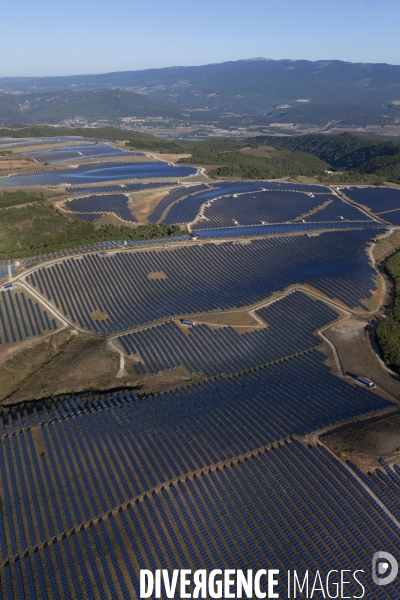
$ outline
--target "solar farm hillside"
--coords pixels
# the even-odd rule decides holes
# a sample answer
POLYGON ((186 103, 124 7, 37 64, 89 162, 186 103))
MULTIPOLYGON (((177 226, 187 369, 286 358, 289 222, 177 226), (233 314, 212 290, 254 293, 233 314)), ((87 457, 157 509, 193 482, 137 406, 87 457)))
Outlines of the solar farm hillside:
POLYGON ((400 464, 399 427, 400 375, 383 361, 375 328, 398 315, 398 278, 391 262, 385 271, 386 260, 400 249, 397 215, 400 210, 400 190, 393 187, 364 185, 331 185, 294 178, 240 180, 211 178, 201 166, 177 164, 180 155, 163 157, 146 148, 136 151, 114 140, 57 137, 0 141, 33 162, 0 179, 0 598, 21 600, 219 597, 271 597, 267 576, 260 577, 258 596, 250 589, 257 570, 277 569, 275 591, 280 597, 329 598, 342 585, 344 598, 399 599, 400 578, 380 587, 371 574, 371 557, 380 550, 397 555, 400 539, 400 464), (247 577, 227 594, 218 596, 220 576, 205 581, 200 593, 192 579, 185 588, 172 574, 174 570, 243 570, 247 577), (162 571, 159 588, 144 593, 141 571, 162 571))

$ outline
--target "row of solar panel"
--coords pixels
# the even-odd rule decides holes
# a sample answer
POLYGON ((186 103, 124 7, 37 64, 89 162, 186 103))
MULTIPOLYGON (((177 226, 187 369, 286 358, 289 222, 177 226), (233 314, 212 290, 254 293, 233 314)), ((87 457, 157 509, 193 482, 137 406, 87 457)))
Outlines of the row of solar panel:
POLYGON ((287 222, 296 219, 309 222, 336 222, 345 220, 352 221, 372 221, 372 217, 368 216, 359 209, 331 195, 325 194, 310 195, 302 192, 278 192, 265 191, 231 195, 213 201, 210 206, 206 206, 200 220, 201 228, 211 228, 230 227, 234 224, 241 225, 257 225, 261 223, 270 224, 287 222))
POLYGON ((316 330, 338 318, 338 313, 322 302, 313 300, 302 292, 294 292, 256 313, 269 324, 265 328, 241 334, 231 327, 225 327, 213 332, 207 325, 197 325, 190 329, 190 334, 186 335, 176 323, 171 322, 128 335, 122 336, 118 339, 128 355, 139 354, 146 368, 151 374, 184 365, 190 372, 202 372, 209 377, 225 373, 227 375, 240 372, 302 352, 320 345, 321 340, 313 335, 316 330))
MULTIPOLYGON (((309 591, 318 572, 323 582, 330 573, 333 585, 339 585, 347 597, 356 597, 363 593, 376 599, 398 598, 400 590, 398 577, 386 587, 375 585, 369 575, 371 556, 378 547, 396 555, 398 542, 393 523, 385 512, 360 484, 356 477, 323 447, 307 447, 299 442, 292 442, 216 471, 208 471, 197 477, 165 487, 118 512, 111 513, 94 525, 85 527, 1 567, 2 597, 13 598, 99 597, 140 597, 139 572, 142 567, 154 571, 159 568, 182 568, 194 571, 201 568, 211 571, 214 567, 257 570, 272 564, 280 573, 275 591, 281 596, 287 595, 287 568, 310 574, 309 591), (341 572, 344 567, 348 570, 344 584, 332 574, 341 572), (354 571, 358 572, 357 579, 349 576, 354 571)), ((172 596, 179 597, 179 584, 172 596)), ((262 580, 262 589, 266 591, 266 582, 262 580)))
POLYGON ((78 185, 110 181, 129 179, 168 178, 185 177, 196 174, 196 168, 183 166, 177 167, 163 162, 109 163, 103 163, 78 165, 76 168, 37 172, 6 176, 0 178, 0 187, 16 187, 50 185, 78 185))
POLYGON ((195 229, 192 233, 202 238, 219 238, 248 237, 270 235, 280 235, 288 233, 334 230, 370 229, 377 227, 378 223, 372 220, 368 221, 351 222, 347 221, 327 222, 322 223, 314 222, 285 224, 241 226, 212 229, 195 229))
POLYGON ((54 252, 18 260, 19 263, 28 268, 46 261, 69 256, 76 254, 88 252, 93 252, 99 250, 120 248, 129 247, 133 247, 145 245, 164 244, 169 242, 184 241, 188 241, 192 239, 191 236, 178 236, 166 238, 145 239, 141 240, 124 240, 100 242, 77 247, 67 248, 54 252))
POLYGON ((144 153, 127 151, 107 144, 82 144, 72 146, 60 147, 49 150, 28 152, 25 154, 39 162, 51 164, 73 160, 79 160, 103 157, 113 157, 146 156, 144 153))
POLYGON ((90 187, 68 187, 68 192, 73 195, 104 193, 124 192, 143 191, 149 189, 154 189, 175 186, 179 184, 178 180, 171 182, 161 182, 139 183, 131 183, 90 187))
POLYGON ((37 302, 32 301, 32 297, 27 297, 23 291, 8 290, 0 292, 0 345, 8 344, 38 336, 47 331, 52 331, 57 330, 57 324, 55 319, 48 316, 47 311, 42 308, 37 302))
MULTIPOLYGON (((76 213, 100 213, 97 218, 98 218, 106 213, 112 213, 124 221, 137 222, 136 218, 132 214, 128 206, 129 196, 124 194, 107 194, 103 195, 93 195, 81 198, 70 200, 65 203, 66 208, 71 211, 76 213)), ((78 214, 76 215, 80 218, 78 214)))
POLYGON ((343 189, 343 193, 351 200, 367 207, 376 215, 388 222, 398 226, 400 225, 400 190, 392 188, 367 187, 363 188, 353 187, 343 189))
MULTIPOLYGON (((313 202, 316 207, 323 202, 324 194, 331 192, 329 188, 324 186, 313 186, 298 184, 290 184, 282 182, 275 182, 258 180, 252 181, 220 182, 213 184, 213 189, 196 195, 192 197, 183 199, 173 204, 163 221, 168 224, 179 223, 186 223, 194 221, 199 212, 201 205, 206 202, 212 201, 222 196, 246 193, 247 192, 266 192, 267 190, 271 192, 302 192, 303 194, 312 193, 314 197, 313 202)), ((287 198, 287 193, 281 198, 287 198)))
POLYGON ((0 260, 0 279, 1 279, 14 275, 15 269, 14 265, 10 259, 6 259, 8 260, 0 260))
MULTIPOLYGON (((23 429, 19 435, 3 436, 0 446, 0 481, 3 492, 3 509, 0 515, 0 540, 4 540, 2 551, 3 560, 109 510, 161 484, 185 474, 248 452, 293 434, 303 435, 320 428, 369 412, 392 406, 390 402, 370 392, 353 387, 332 375, 324 363, 326 356, 313 352, 238 378, 213 380, 201 385, 137 402, 134 395, 120 395, 88 404, 86 412, 78 399, 59 402, 51 408, 55 421, 33 432, 31 428, 23 429), (40 455, 34 448, 38 445, 45 450, 40 455), (77 412, 78 420, 68 417, 77 412), (31 472, 32 480, 27 477, 27 471, 31 472)), ((46 407, 44 416, 49 422, 51 417, 46 407)))
POLYGON ((161 218, 164 212, 174 203, 181 198, 208 189, 208 186, 205 184, 199 184, 201 185, 186 187, 180 187, 170 190, 168 194, 159 202, 153 211, 148 217, 149 222, 154 223, 158 222, 161 218))
POLYGON ((171 252, 118 253, 106 260, 96 255, 85 255, 82 260, 69 259, 52 266, 40 268, 27 276, 27 281, 70 320, 83 328, 100 333, 112 333, 163 318, 213 310, 247 306, 265 299, 273 293, 294 284, 309 284, 331 297, 335 297, 351 307, 358 306, 363 298, 369 298, 374 287, 375 270, 368 263, 366 247, 372 236, 382 232, 377 229, 326 233, 316 237, 295 236, 253 240, 250 244, 238 245, 230 243, 196 245, 179 248, 171 252), (94 322, 91 315, 98 309, 109 315, 106 320, 94 322), (163 273, 163 278, 150 278, 153 272, 163 273))

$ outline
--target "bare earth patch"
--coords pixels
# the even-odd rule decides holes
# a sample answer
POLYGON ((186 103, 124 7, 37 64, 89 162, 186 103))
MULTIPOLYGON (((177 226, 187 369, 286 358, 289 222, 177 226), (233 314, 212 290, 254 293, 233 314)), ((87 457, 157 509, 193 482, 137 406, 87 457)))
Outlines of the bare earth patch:
POLYGON ((368 377, 384 390, 396 398, 400 398, 400 381, 383 368, 371 346, 368 324, 365 320, 354 317, 345 320, 324 331, 324 335, 335 345, 343 371, 350 377, 354 377, 362 375, 368 377))
POLYGON ((221 325, 229 325, 234 326, 236 325, 260 327, 260 325, 248 311, 227 311, 225 312, 221 311, 219 312, 214 312, 209 314, 203 313, 192 315, 188 318, 195 321, 197 323, 203 323, 221 325))
POLYGON ((99 321, 103 321, 108 319, 108 315, 103 311, 102 312, 99 308, 91 313, 91 316, 94 321, 98 320, 99 321))
POLYGON ((153 156, 160 159, 164 161, 170 162, 175 164, 179 159, 183 158, 187 158, 193 156, 190 154, 166 154, 154 152, 151 152, 152 156, 153 156))
POLYGON ((150 375, 137 378, 135 392, 142 394, 156 394, 171 391, 181 387, 185 387, 205 381, 205 377, 203 373, 190 373, 183 365, 154 375, 150 375))
POLYGON ((171 188, 164 188, 163 190, 154 192, 154 190, 151 191, 135 192, 129 195, 131 199, 128 202, 128 207, 140 224, 144 224, 148 223, 147 217, 151 214, 160 201, 168 194, 171 188))
POLYGON ((61 394, 72 394, 84 391, 110 389, 120 384, 116 377, 119 367, 119 358, 118 354, 107 349, 106 340, 79 334, 71 337, 70 330, 60 333, 58 339, 54 336, 36 346, 35 351, 31 349, 4 363, 0 372, 0 398, 4 405, 25 401, 55 396, 61 394))
POLYGON ((157 271, 155 272, 151 272, 147 274, 148 279, 153 280, 165 280, 167 279, 167 275, 162 271, 157 271))
POLYGON ((258 148, 254 148, 250 147, 241 149, 240 152, 244 154, 260 157, 265 157, 269 158, 278 152, 271 146, 259 146, 258 148))
POLYGON ((327 200, 321 204, 300 216, 295 219, 295 221, 298 221, 314 215, 326 208, 327 206, 333 202, 333 200, 327 200))

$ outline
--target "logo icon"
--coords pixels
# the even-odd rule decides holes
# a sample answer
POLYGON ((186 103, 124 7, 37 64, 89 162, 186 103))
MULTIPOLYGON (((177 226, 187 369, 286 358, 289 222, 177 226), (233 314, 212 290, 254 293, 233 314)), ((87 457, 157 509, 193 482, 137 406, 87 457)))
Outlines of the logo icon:
POLYGON ((375 584, 382 586, 388 585, 394 581, 397 576, 399 568, 396 558, 391 554, 380 550, 379 552, 375 553, 372 560, 372 577, 375 584))

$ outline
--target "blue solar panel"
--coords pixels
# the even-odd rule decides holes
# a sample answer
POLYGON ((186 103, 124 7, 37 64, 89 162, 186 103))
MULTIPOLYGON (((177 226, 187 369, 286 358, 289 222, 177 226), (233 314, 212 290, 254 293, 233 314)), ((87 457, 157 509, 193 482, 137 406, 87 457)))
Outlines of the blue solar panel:
POLYGON ((174 185, 178 185, 179 181, 175 181, 171 182, 161 182, 139 183, 131 183, 107 185, 92 187, 68 187, 68 192, 74 195, 103 193, 126 192, 143 191, 149 189, 154 189, 173 186, 174 185))
POLYGON ((348 221, 326 222, 321 223, 315 222, 288 224, 262 225, 245 226, 245 227, 240 226, 215 229, 198 229, 192 230, 194 234, 202 238, 219 238, 246 237, 270 235, 280 235, 280 234, 301 232, 327 230, 360 229, 376 228, 378 224, 376 221, 348 221))
MULTIPOLYGON (((307 193, 315 196, 311 204, 314 206, 323 202, 323 196, 331 190, 324 186, 314 186, 257 180, 253 181, 219 182, 213 183, 213 189, 180 200, 174 203, 162 221, 169 224, 192 222, 196 217, 202 204, 223 196, 230 196, 252 192, 261 193, 261 196, 267 196, 271 193, 284 193, 283 198, 287 198, 287 192, 302 192, 299 196, 305 199, 307 193)), ((242 214, 247 215, 246 210, 242 214)), ((295 212, 296 216, 300 213, 295 212)))
POLYGON ((135 333, 122 336, 118 339, 128 355, 139 354, 150 374, 184 365, 190 372, 203 372, 209 377, 224 373, 226 374, 237 373, 319 346, 322 341, 312 333, 337 318, 339 314, 320 301, 316 302, 301 292, 295 292, 257 312, 268 325, 268 327, 241 334, 231 327, 222 327, 214 332, 208 325, 199 324, 191 328, 188 336, 174 321, 135 333))
POLYGON ((105 195, 94 195, 67 201, 65 204, 66 208, 71 211, 77 213, 78 218, 83 218, 83 220, 95 220, 92 218, 93 213, 97 213, 97 218, 99 218, 106 213, 112 213, 123 221, 137 222, 129 209, 128 204, 130 199, 128 195, 120 194, 107 194, 105 195), (88 213, 88 219, 86 219, 78 213, 88 213))
POLYGON ((400 225, 400 190, 392 188, 369 187, 359 188, 354 186, 349 188, 344 188, 343 192, 347 197, 356 202, 369 208, 375 214, 386 221, 395 225, 400 225))
MULTIPOLYGON (((42 598, 73 596, 131 597, 131 585, 139 597, 139 568, 203 568, 221 567, 261 568, 270 563, 286 572, 287 564, 301 571, 306 554, 308 567, 324 572, 347 565, 367 571, 373 550, 382 547, 395 554, 399 539, 393 523, 352 472, 323 447, 288 441, 265 452, 259 449, 294 434, 304 435, 308 432, 357 415, 391 406, 390 402, 366 390, 354 387, 331 374, 324 356, 315 351, 233 379, 219 378, 193 387, 139 400, 125 393, 125 403, 98 402, 96 410, 82 413, 78 419, 68 417, 35 431, 35 446, 31 430, 24 430, 18 437, 30 439, 32 464, 38 464, 37 445, 44 444, 48 459, 42 454, 42 469, 33 469, 30 486, 37 487, 43 472, 47 481, 42 504, 46 515, 47 497, 52 500, 51 514, 59 523, 58 533, 63 532, 72 509, 77 527, 24 556, 2 564, 2 578, 7 597, 34 597, 38 588, 42 598), (209 464, 222 461, 225 468, 210 471, 209 464), (124 498, 133 498, 141 493, 141 500, 125 504, 124 498), (196 470, 196 477, 181 477, 196 470)), ((25 528, 30 507, 22 481, 23 472, 13 473, 25 455, 17 456, 20 446, 15 435, 2 441, 12 451, 0 452, 0 476, 6 473, 12 484, 3 486, 3 519, 8 519, 7 544, 14 527, 21 541, 21 528, 25 528)), ((382 461, 380 471, 371 478, 360 475, 390 510, 395 509, 398 492, 396 470, 382 461)), ((259 312, 273 324, 280 312, 278 302, 259 312)), ((297 298, 308 312, 303 295, 294 294, 286 300, 295 315, 301 307, 290 303, 297 298)), ((382 599, 367 577, 363 580, 370 596, 382 599)), ((389 589, 390 597, 398 597, 398 583, 389 589)), ((327 317, 323 312, 316 312, 316 325, 327 317)), ((347 591, 355 596, 359 591, 350 583, 347 591)), ((78 398, 67 405, 84 404, 78 398)))
POLYGON ((48 300, 58 303, 59 309, 73 321, 90 330, 102 333, 118 332, 142 324, 179 315, 251 305, 290 285, 306 283, 351 307, 358 306, 364 298, 369 298, 375 286, 375 270, 368 262, 366 246, 374 235, 381 233, 379 229, 345 231, 347 232, 329 232, 315 237, 299 236, 270 238, 255 240, 248 244, 236 245, 232 243, 196 245, 178 248, 171 252, 121 253, 105 258, 95 255, 85 255, 82 260, 68 259, 55 265, 38 269, 27 276, 28 282, 48 300), (96 306, 107 314, 107 319, 93 321, 92 314, 96 306), (166 276, 160 279, 149 278, 150 273, 161 272, 166 276), (68 308, 65 303, 69 294, 73 300, 68 308), (90 307, 84 300, 85 296, 93 299, 90 307))
POLYGON ((85 144, 92 143, 107 142, 108 140, 97 138, 88 138, 68 136, 48 136, 50 137, 36 138, 8 138, 4 137, 0 138, 0 149, 4 149, 6 150, 10 148, 17 147, 48 145, 55 143, 76 142, 84 142, 85 144))
POLYGON ((132 179, 140 179, 169 177, 173 178, 180 177, 185 177, 196 174, 197 170, 193 167, 179 166, 173 166, 167 163, 161 162, 154 163, 150 162, 122 163, 107 163, 103 163, 78 165, 76 168, 68 168, 59 170, 36 172, 18 175, 12 175, 0 178, 0 187, 54 185, 78 185, 117 180, 132 179))
POLYGON ((91 158, 110 157, 146 156, 141 152, 134 152, 123 150, 107 144, 97 144, 81 145, 77 145, 51 149, 52 150, 26 152, 26 155, 34 159, 39 162, 51 164, 62 162, 87 159, 91 158))
POLYGON ((47 311, 43 309, 41 305, 23 292, 14 290, 9 290, 5 291, 0 291, 0 345, 20 342, 30 338, 35 337, 43 333, 57 329, 57 324, 52 318, 50 321, 47 311))

